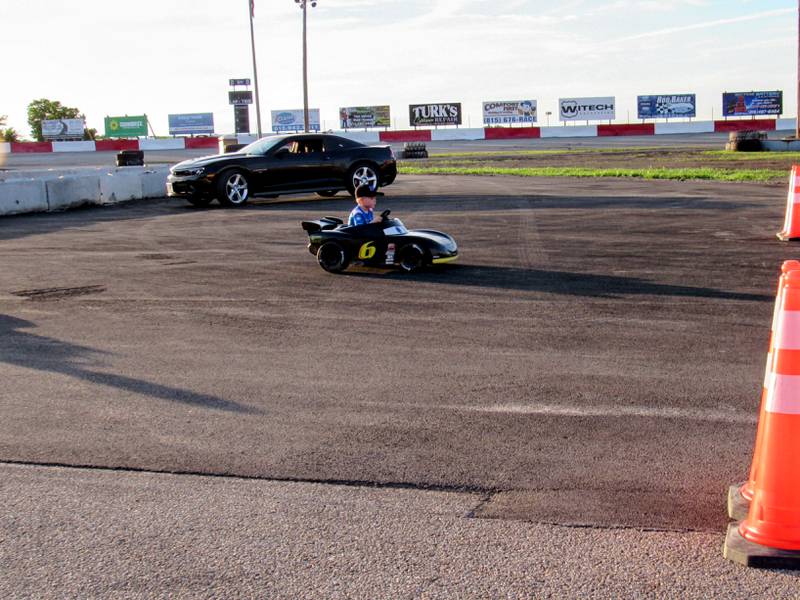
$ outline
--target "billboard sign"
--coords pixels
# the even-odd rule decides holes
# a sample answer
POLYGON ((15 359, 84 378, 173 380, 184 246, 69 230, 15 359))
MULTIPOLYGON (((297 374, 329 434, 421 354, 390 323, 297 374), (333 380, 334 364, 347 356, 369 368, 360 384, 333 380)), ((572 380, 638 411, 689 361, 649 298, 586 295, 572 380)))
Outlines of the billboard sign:
POLYGON ((696 94, 676 94, 674 95, 646 95, 637 97, 638 111, 638 119, 673 118, 689 118, 696 117, 696 94))
POLYGON ((734 116, 779 115, 783 113, 783 95, 782 91, 756 91, 751 92, 723 93, 723 116, 727 117, 734 116))
POLYGON ((409 106, 409 121, 411 126, 440 125, 460 125, 462 122, 462 110, 461 103, 439 103, 435 104, 415 104, 409 106))
MULTIPOLYGON (((272 124, 273 131, 277 133, 287 131, 304 131, 304 109, 292 109, 290 110, 271 110, 272 124)), ((320 113, 319 109, 309 109, 309 131, 320 131, 320 113)))
POLYGON ((248 105, 253 103, 253 95, 252 91, 228 91, 230 105, 248 105))
POLYGON ((105 117, 105 137, 125 138, 138 137, 146 137, 148 133, 148 123, 146 114, 139 116, 131 116, 109 117, 105 117))
POLYGON ((559 119, 564 122, 579 121, 606 120, 613 120, 615 117, 615 97, 584 97, 582 98, 565 98, 559 99, 559 119))
POLYGON ((390 107, 387 105, 379 106, 345 107, 340 108, 340 125, 342 129, 357 128, 380 127, 389 127, 391 123, 390 116, 390 107))
POLYGON ((252 81, 248 78, 244 78, 242 79, 229 79, 229 84, 231 87, 242 86, 250 86, 252 81))
POLYGON ((246 105, 236 105, 234 108, 234 114, 235 134, 249 134, 250 130, 249 107, 246 105))
POLYGON ((168 114, 169 128, 169 135, 175 135, 204 134, 214 134, 214 124, 213 113, 191 113, 189 114, 168 114))
POLYGON ((537 100, 522 100, 520 101, 505 101, 483 102, 483 121, 485 125, 497 125, 521 123, 535 123, 537 120, 537 100))
POLYGON ((43 120, 41 123, 42 131, 42 135, 45 140, 62 139, 82 139, 84 134, 85 126, 85 121, 82 119, 62 119, 58 120, 43 120))

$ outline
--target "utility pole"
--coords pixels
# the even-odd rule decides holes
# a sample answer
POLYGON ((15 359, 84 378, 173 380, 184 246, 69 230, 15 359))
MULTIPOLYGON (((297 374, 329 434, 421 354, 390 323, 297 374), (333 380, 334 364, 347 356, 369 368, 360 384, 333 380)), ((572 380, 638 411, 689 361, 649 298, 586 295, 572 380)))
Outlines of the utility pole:
POLYGON ((312 8, 317 6, 317 0, 295 0, 295 2, 303 12, 303 33, 302 37, 303 53, 303 84, 304 106, 304 129, 307 134, 310 128, 309 121, 308 88, 307 61, 307 4, 310 2, 312 8))
POLYGON ((250 23, 253 70, 255 94, 255 100, 257 116, 257 134, 260 139, 262 136, 262 129, 258 77, 258 73, 256 59, 256 54, 254 38, 254 26, 253 22, 254 14, 254 0, 247 0, 250 23))

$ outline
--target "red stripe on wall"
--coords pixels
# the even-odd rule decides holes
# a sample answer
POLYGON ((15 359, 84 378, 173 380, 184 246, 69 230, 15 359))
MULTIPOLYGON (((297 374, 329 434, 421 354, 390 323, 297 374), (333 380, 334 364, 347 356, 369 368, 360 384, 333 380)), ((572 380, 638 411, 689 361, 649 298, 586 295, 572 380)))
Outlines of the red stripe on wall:
POLYGON ((406 130, 402 131, 380 131, 380 141, 393 142, 426 142, 431 141, 431 130, 406 130))
POLYGON ((772 119, 751 119, 749 120, 744 120, 714 121, 715 132, 721 133, 748 130, 767 130, 772 131, 776 130, 776 120, 772 119))
POLYGON ((219 146, 219 138, 215 137, 188 137, 184 139, 185 149, 195 149, 212 148, 217 149, 219 146))
POLYGON ((44 153, 53 151, 51 142, 11 142, 11 153, 44 153))
POLYGON ((651 123, 640 124, 598 125, 598 136, 602 137, 617 136, 640 136, 655 135, 655 124, 651 123))
POLYGON ((521 127, 517 128, 503 127, 489 127, 485 129, 485 139, 532 139, 541 137, 541 129, 538 127, 521 127))
POLYGON ((139 145, 138 140, 126 140, 99 140, 95 142, 96 147, 96 151, 111 151, 134 150, 139 150, 139 145))

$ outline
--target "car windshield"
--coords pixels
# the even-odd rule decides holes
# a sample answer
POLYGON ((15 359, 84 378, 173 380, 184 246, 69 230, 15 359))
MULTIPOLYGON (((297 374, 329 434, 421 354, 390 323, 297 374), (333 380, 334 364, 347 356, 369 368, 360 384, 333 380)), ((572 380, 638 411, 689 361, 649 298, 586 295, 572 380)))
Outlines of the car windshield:
POLYGON ((408 231, 400 219, 392 219, 386 224, 390 225, 384 229, 384 235, 400 235, 408 233, 408 231))
POLYGON ((285 136, 272 136, 270 137, 262 138, 240 149, 237 153, 248 154, 257 154, 262 155, 286 140, 285 136))

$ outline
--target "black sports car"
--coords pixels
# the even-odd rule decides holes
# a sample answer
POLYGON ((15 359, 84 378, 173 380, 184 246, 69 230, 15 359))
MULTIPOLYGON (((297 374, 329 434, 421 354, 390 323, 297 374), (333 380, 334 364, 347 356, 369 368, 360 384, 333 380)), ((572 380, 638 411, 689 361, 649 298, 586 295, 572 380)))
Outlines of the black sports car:
POLYGON ((167 196, 184 198, 196 206, 207 206, 215 197, 223 206, 239 206, 255 195, 276 196, 282 194, 315 192, 322 196, 332 196, 344 189, 352 194, 358 185, 367 182, 373 189, 389 185, 395 180, 397 173, 395 158, 389 146, 369 146, 338 136, 326 134, 298 134, 262 138, 236 152, 184 161, 172 167, 167 180, 167 196))
POLYGON ((324 216, 321 220, 301 222, 309 237, 308 250, 316 256, 321 267, 328 272, 339 273, 352 264, 380 267, 397 266, 406 271, 414 271, 426 266, 452 262, 458 258, 457 244, 450 235, 434 230, 408 230, 399 219, 389 217, 391 211, 387 210, 382 213, 382 222, 347 227, 340 218, 324 216))

